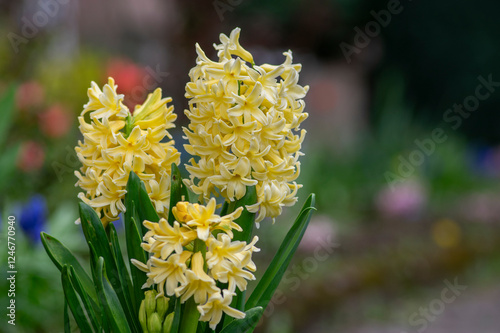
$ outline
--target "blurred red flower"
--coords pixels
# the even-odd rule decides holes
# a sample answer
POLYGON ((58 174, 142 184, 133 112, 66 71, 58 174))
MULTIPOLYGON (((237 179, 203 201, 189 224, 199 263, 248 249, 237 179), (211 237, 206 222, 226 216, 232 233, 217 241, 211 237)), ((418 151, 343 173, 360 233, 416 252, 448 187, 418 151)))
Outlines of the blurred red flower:
POLYGON ((40 128, 43 133, 49 137, 54 138, 59 138, 65 135, 69 130, 71 126, 73 117, 65 108, 60 105, 53 105, 48 109, 44 112, 39 115, 39 122, 40 128))
POLYGON ((45 158, 45 154, 44 149, 39 143, 32 141, 27 141, 22 144, 18 157, 17 164, 20 169, 25 172, 35 171, 39 169, 43 166, 45 158))
POLYGON ((108 77, 113 77, 118 87, 118 92, 125 95, 124 104, 133 112, 134 105, 141 104, 147 98, 147 92, 144 86, 144 79, 148 74, 146 70, 128 59, 115 58, 109 62, 106 72, 108 77))
POLYGON ((40 106, 43 102, 45 96, 45 92, 42 86, 38 82, 34 81, 28 81, 20 85, 16 93, 16 104, 17 108, 22 110, 26 110, 30 108, 40 106))

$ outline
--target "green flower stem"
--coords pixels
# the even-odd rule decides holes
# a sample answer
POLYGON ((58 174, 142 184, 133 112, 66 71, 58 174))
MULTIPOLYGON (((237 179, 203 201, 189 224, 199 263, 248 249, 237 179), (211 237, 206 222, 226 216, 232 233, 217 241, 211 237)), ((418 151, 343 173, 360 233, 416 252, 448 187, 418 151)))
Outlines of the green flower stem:
POLYGON ((192 297, 187 300, 184 309, 184 314, 182 314, 181 323, 180 333, 196 333, 199 319, 200 315, 196 307, 197 306, 192 297))
MULTIPOLYGON (((180 333, 196 333, 200 314, 197 309, 197 305, 194 301, 193 296, 187 300, 184 308, 184 312, 181 319, 180 333)), ((194 253, 198 252, 202 252, 204 258, 205 257, 206 249, 206 245, 202 240, 196 239, 194 243, 194 247, 193 251, 194 253)))

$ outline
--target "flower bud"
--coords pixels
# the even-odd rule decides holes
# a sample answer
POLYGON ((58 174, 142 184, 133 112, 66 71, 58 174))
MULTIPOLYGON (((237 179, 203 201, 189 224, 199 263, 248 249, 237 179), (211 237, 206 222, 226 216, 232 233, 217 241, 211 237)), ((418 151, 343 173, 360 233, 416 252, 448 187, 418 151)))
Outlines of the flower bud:
POLYGON ((189 202, 178 202, 175 207, 172 208, 172 212, 174 216, 179 223, 184 223, 192 219, 188 212, 187 208, 189 204, 189 202))
POLYGON ((143 330, 144 333, 149 333, 148 329, 147 328, 147 317, 145 307, 145 303, 144 299, 141 303, 139 311, 139 321, 143 330))
POLYGON ((160 318, 164 318, 169 306, 169 298, 168 298, 164 296, 161 296, 156 299, 156 312, 159 314, 160 318))
POLYGON ((156 301, 155 296, 156 298, 157 292, 154 290, 149 290, 145 292, 145 298, 144 300, 145 304, 145 308, 148 320, 148 322, 150 317, 156 310, 156 301))
POLYGON ((162 331, 162 325, 161 320, 159 315, 155 312, 149 317, 148 318, 147 329, 148 327, 149 333, 161 333, 162 331))
POLYGON ((170 333, 171 331, 173 321, 174 317, 174 312, 172 312, 166 317, 164 322, 163 325, 163 329, 162 333, 170 333))

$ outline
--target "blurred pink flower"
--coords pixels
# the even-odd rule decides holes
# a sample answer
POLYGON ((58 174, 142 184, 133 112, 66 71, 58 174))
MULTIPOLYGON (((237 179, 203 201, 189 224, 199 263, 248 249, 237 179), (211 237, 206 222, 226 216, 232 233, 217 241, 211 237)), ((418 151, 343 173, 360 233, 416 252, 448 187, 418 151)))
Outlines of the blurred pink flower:
POLYGON ((65 108, 59 105, 53 105, 43 113, 39 115, 39 122, 40 128, 43 133, 49 137, 54 138, 59 138, 65 135, 69 130, 71 126, 73 117, 65 108))
POLYGON ((466 195, 460 200, 459 200, 455 212, 463 219, 475 222, 492 223, 499 221, 500 211, 500 207, 498 204, 500 201, 500 194, 493 192, 474 192, 466 195))
POLYGON ((20 85, 16 93, 16 104, 17 108, 22 110, 26 110, 30 108, 40 106, 43 102, 45 95, 44 89, 38 82, 34 81, 28 81, 20 85))
POLYGON ((22 171, 27 172, 34 171, 39 169, 43 166, 45 158, 45 154, 44 149, 39 143, 32 141, 25 141, 21 146, 20 152, 18 156, 17 163, 18 166, 22 171))
POLYGON ((375 204, 378 211, 383 215, 390 217, 402 218, 400 217, 409 218, 420 212, 426 204, 427 198, 427 194, 423 185, 419 182, 415 180, 408 180, 401 183, 393 184, 392 187, 388 186, 381 189, 377 194, 375 198, 375 204))
POLYGON ((146 89, 144 79, 148 75, 147 71, 128 59, 115 58, 109 62, 106 72, 108 77, 113 77, 118 87, 118 92, 125 95, 124 103, 132 112, 135 105, 140 104, 146 99, 148 90, 146 89))
POLYGON ((335 237, 335 231, 334 220, 328 216, 322 215, 317 216, 313 215, 309 225, 307 228, 302 240, 299 245, 299 250, 310 253, 314 252, 318 247, 323 245, 325 242, 328 243, 333 241, 335 237))

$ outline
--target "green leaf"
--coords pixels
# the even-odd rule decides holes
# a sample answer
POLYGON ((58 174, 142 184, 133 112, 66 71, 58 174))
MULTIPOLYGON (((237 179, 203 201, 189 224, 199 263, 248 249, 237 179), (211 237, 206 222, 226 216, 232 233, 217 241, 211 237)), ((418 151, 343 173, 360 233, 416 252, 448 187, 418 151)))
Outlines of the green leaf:
POLYGON ((249 242, 252 236, 255 218, 255 213, 251 213, 246 209, 246 205, 251 205, 257 203, 257 195, 255 186, 250 186, 252 187, 247 187, 245 195, 240 199, 234 202, 234 207, 230 204, 228 213, 231 213, 240 207, 244 208, 239 218, 234 221, 244 230, 242 232, 234 231, 234 236, 233 240, 249 242))
MULTIPOLYGON (((92 274, 93 279, 96 284, 97 276, 98 257, 97 257, 95 249, 92 243, 93 242, 88 242, 88 246, 90 250, 90 263, 92 274)), ((109 333, 111 332, 110 325, 110 320, 107 316, 107 314, 101 300, 101 294, 99 294, 99 303, 101 318, 102 326, 105 333, 109 333)), ((96 289, 97 289, 97 285, 96 285, 96 289)))
POLYGON ((142 238, 142 222, 139 217, 139 213, 137 207, 140 202, 139 196, 139 192, 141 187, 140 180, 136 174, 130 171, 129 177, 126 188, 127 192, 125 196, 125 203, 126 210, 124 214, 125 226, 126 228, 130 223, 132 217, 136 217, 136 226, 140 232, 141 240, 142 238), (136 207, 134 211, 134 206, 136 207))
POLYGON ((2 148, 8 136, 8 130, 11 125, 14 108, 15 100, 16 87, 14 85, 10 85, 7 89, 5 93, 0 100, 0 149, 2 148))
POLYGON ((136 207, 139 218, 139 222, 138 229, 143 228, 142 223, 145 219, 146 220, 154 222, 159 222, 159 217, 150 199, 144 184, 140 179, 135 173, 131 171, 129 177, 127 184, 127 196, 130 203, 132 201, 136 203, 136 207))
POLYGON ((64 298, 64 315, 63 313, 64 319, 64 333, 71 333, 70 323, 68 311, 68 304, 66 298, 64 298))
POLYGON ((106 318, 109 322, 112 332, 118 332, 122 333, 127 332, 131 332, 126 316, 117 295, 110 284, 105 271, 105 262, 103 257, 99 257, 95 264, 96 266, 94 270, 94 280, 100 301, 105 313, 106 318))
POLYGON ((69 266, 68 265, 64 265, 61 272, 61 278, 63 289, 64 294, 74 318, 78 326, 82 332, 93 332, 91 325, 87 316, 86 315, 74 286, 71 281, 69 266))
MULTIPOLYGON (((194 302, 194 298, 191 298, 186 301, 183 311, 180 327, 180 333, 189 333, 196 332, 200 316, 200 314, 197 309, 197 304, 194 302)), ((175 313, 174 316, 175 318, 175 313)))
POLYGON ((127 209, 133 217, 129 218, 128 222, 125 220, 126 240, 127 252, 133 284, 134 305, 136 309, 139 309, 141 302, 144 297, 144 291, 142 287, 147 280, 146 274, 130 263, 130 259, 135 259, 143 263, 147 263, 147 255, 141 246, 142 240, 142 235, 140 229, 138 229, 136 222, 138 218, 134 203, 133 201, 127 209))
POLYGON ((109 267, 107 268, 109 273, 114 269, 112 276, 118 279, 118 276, 113 255, 107 235, 101 220, 93 208, 80 201, 79 206, 80 218, 83 231, 87 241, 92 243, 98 257, 102 256, 109 267))
POLYGON ((98 301, 93 282, 85 270, 71 252, 59 241, 55 238, 43 232, 42 231, 41 236, 42 243, 47 253, 57 268, 61 272, 64 265, 72 266, 79 280, 82 284, 82 287, 96 304, 98 301))
POLYGON ((117 266, 117 261, 111 248, 109 240, 101 220, 93 208, 82 202, 79 203, 80 213, 80 218, 83 231, 87 242, 92 242, 97 257, 103 257, 106 263, 106 272, 115 291, 122 305, 129 317, 132 316, 132 310, 128 308, 127 299, 125 292, 125 286, 122 285, 117 266))
POLYGON ((255 307, 246 311, 245 314, 245 318, 241 319, 235 319, 220 332, 222 333, 241 333, 246 332, 251 329, 255 327, 263 313, 264 309, 260 307, 255 307))
POLYGON ((311 217, 315 202, 315 195, 311 194, 304 204, 297 218, 285 238, 265 273, 246 303, 246 308, 253 308, 260 305, 264 310, 271 299, 283 276, 305 232, 311 217))
POLYGON ((170 333, 178 333, 180 328, 181 318, 181 309, 182 305, 180 301, 180 298, 176 298, 175 301, 174 319, 173 320, 170 333))
POLYGON ((207 326, 207 322, 201 322, 201 320, 198 324, 197 331, 197 333, 204 333, 208 325, 207 326))
POLYGON ((100 331, 100 322, 95 313, 95 310, 100 308, 97 304, 93 303, 86 293, 74 270, 72 266, 69 266, 69 276, 72 284, 75 290, 78 294, 83 304, 92 325, 95 331, 98 332, 100 331))
POLYGON ((178 202, 183 201, 189 201, 189 195, 186 187, 182 181, 182 177, 180 171, 178 167, 175 163, 172 163, 171 168, 171 187, 169 209, 168 220, 170 224, 173 224, 175 218, 173 217, 172 209, 178 202))
POLYGON ((128 268, 125 264, 123 254, 122 254, 116 230, 113 224, 111 222, 108 226, 110 232, 111 248, 113 252, 116 263, 118 269, 118 273, 124 297, 126 302, 127 318, 132 327, 134 327, 134 331, 140 331, 140 324, 138 318, 138 308, 135 308, 134 299, 134 293, 132 284, 128 268))
POLYGON ((229 201, 224 201, 223 205, 220 212, 220 216, 224 216, 227 215, 227 212, 229 208, 229 201))

